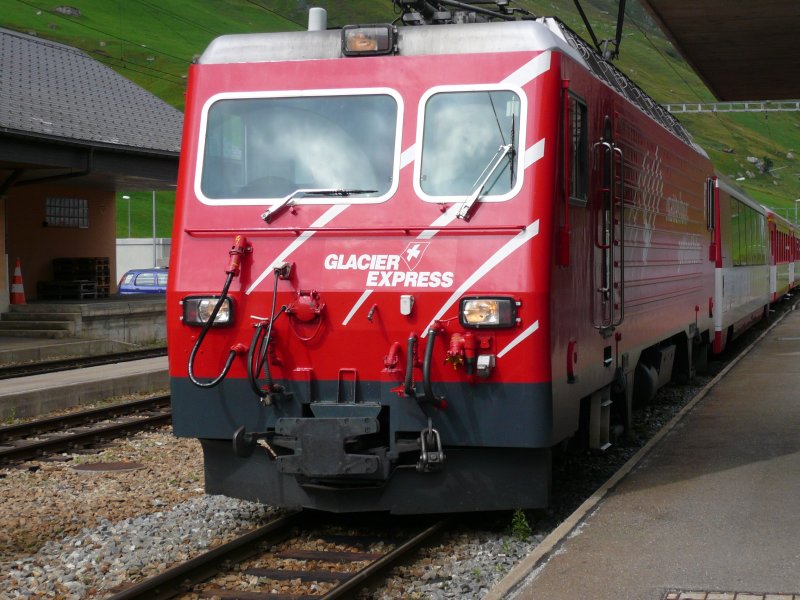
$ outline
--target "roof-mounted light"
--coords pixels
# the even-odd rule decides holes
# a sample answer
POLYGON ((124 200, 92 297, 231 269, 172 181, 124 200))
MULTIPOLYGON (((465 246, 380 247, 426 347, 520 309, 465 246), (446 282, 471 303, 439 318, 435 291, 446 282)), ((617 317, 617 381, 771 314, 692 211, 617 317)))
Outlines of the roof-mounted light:
POLYGON ((392 54, 395 48, 395 30, 391 24, 377 24, 373 25, 349 25, 342 28, 342 51, 345 56, 365 56, 392 54))

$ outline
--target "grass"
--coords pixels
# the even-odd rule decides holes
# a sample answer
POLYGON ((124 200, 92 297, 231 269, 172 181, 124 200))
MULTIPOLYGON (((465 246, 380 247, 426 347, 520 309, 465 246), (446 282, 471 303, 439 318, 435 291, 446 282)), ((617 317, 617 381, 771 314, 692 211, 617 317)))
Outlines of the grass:
MULTIPOLYGON (((117 238, 148 238, 153 236, 153 192, 117 192, 117 238)), ((158 191, 156 195, 156 214, 155 218, 156 232, 156 238, 168 238, 172 236, 172 226, 175 198, 175 192, 168 192, 158 191)))
POLYGON ((189 65, 215 37, 228 33, 300 29, 299 25, 276 13, 244 0, 83 0, 66 3, 41 0, 5 0, 2 26, 81 48, 94 58, 106 64, 174 106, 182 109, 186 73, 189 65), (66 5, 80 9, 80 15, 72 16, 56 12, 55 7, 66 5))
MULTIPOLYGON (((397 17, 389 0, 177 0, 73 0, 68 3, 44 0, 5 0, 1 25, 80 48, 179 109, 183 108, 187 67, 215 37, 228 33, 304 30, 310 5, 327 8, 329 27, 358 22, 387 22, 397 17), (55 7, 66 4, 80 9, 80 17, 55 13, 55 7)), ((698 143, 705 148, 721 173, 746 179, 738 182, 754 199, 793 216, 794 199, 800 198, 800 162, 786 158, 789 152, 800 153, 800 113, 740 114, 723 113, 680 116, 698 143), (746 160, 748 156, 769 157, 773 163, 772 175, 745 176, 746 170, 755 171, 746 160)), ((617 66, 660 103, 713 101, 712 95, 634 0, 627 3, 625 29, 617 66)), ((152 234, 151 192, 118 192, 117 236, 128 237, 128 207, 123 195, 131 196, 131 236, 149 238, 152 234)), ((571 0, 518 0, 517 4, 538 15, 556 15, 588 40, 585 28, 571 0)), ((583 0, 583 5, 598 38, 614 38, 618 0, 583 0)), ((157 195, 157 236, 169 237, 174 195, 161 191, 157 195)))

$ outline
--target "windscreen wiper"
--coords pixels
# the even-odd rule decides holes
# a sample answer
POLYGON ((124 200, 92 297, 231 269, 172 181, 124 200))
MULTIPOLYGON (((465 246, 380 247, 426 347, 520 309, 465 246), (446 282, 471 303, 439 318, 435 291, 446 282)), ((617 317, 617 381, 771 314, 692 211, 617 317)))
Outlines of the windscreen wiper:
POLYGON ((374 193, 379 190, 357 189, 340 189, 332 188, 330 189, 297 189, 286 196, 262 214, 261 217, 266 223, 270 223, 281 212, 294 204, 294 200, 299 196, 318 196, 341 197, 347 197, 353 195, 374 193))
POLYGON ((500 146, 483 171, 482 175, 475 184, 475 188, 471 193, 462 203, 457 212, 457 218, 469 221, 472 208, 483 192, 489 180, 502 163, 506 156, 513 156, 514 153, 513 144, 506 144, 500 146))

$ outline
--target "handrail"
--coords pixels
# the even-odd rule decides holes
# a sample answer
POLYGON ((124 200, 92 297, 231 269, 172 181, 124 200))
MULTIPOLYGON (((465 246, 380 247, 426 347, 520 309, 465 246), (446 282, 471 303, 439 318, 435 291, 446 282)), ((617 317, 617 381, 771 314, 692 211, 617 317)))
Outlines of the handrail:
POLYGON ((442 227, 428 225, 428 226, 385 227, 381 226, 369 227, 360 226, 352 227, 294 227, 272 228, 184 228, 184 233, 193 237, 226 237, 233 233, 238 233, 249 236, 273 236, 291 234, 297 236, 307 233, 323 233, 338 234, 342 233, 355 234, 392 235, 408 235, 420 233, 426 231, 434 231, 439 235, 466 233, 477 235, 515 234, 525 230, 528 225, 469 226, 454 226, 442 227))

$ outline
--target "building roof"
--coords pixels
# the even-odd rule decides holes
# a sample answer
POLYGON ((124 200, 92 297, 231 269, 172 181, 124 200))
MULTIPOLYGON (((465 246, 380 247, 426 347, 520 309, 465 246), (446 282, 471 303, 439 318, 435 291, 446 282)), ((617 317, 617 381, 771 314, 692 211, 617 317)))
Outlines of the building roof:
POLYGON ((177 155, 180 149, 183 116, 181 112, 78 49, 32 36, 0 28, 0 134, 5 133, 139 153, 177 155))
POLYGON ((800 98, 800 12, 800 4, 795 0, 741 0, 735 3, 728 0, 644 0, 644 4, 684 57, 689 62, 719 100, 783 100, 800 98))

